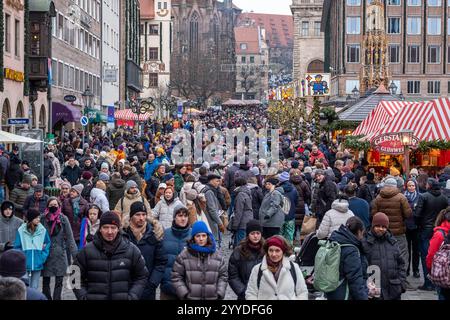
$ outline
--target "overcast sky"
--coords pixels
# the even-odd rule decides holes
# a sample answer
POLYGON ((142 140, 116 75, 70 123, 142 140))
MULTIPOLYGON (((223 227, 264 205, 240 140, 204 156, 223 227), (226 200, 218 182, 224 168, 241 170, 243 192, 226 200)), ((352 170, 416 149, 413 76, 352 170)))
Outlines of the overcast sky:
POLYGON ((233 0, 233 3, 240 8, 245 12, 253 11, 256 13, 265 13, 280 14, 291 15, 290 6, 293 0, 233 0))

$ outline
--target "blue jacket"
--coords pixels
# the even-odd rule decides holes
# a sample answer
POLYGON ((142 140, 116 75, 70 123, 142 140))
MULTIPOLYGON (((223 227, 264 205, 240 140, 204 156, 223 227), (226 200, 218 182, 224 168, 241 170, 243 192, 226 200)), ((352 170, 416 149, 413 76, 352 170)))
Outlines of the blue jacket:
POLYGON ((177 257, 187 245, 186 246, 186 242, 191 238, 191 228, 181 229, 172 226, 171 228, 167 228, 164 232, 163 249, 167 256, 168 260, 165 269, 163 278, 161 284, 161 291, 166 294, 171 295, 176 297, 176 292, 172 284, 171 278, 171 274, 174 263, 177 257))
POLYGON ((36 271, 43 270, 46 261, 49 255, 51 242, 48 232, 42 224, 38 225, 33 235, 27 229, 27 224, 25 223, 18 229, 13 248, 23 251, 26 257, 26 267, 27 271, 36 271))
POLYGON ((290 221, 295 219, 295 216, 297 204, 299 200, 299 197, 297 189, 288 181, 286 181, 282 183, 281 182, 280 186, 284 191, 284 196, 285 196, 290 199, 291 205, 289 214, 285 216, 285 221, 290 221))
POLYGON ((370 227, 370 214, 369 205, 366 200, 357 197, 353 197, 348 200, 349 204, 349 209, 353 212, 355 216, 359 217, 363 222, 366 229, 370 227))
POLYGON ((342 224, 340 228, 332 233, 329 240, 338 242, 340 244, 350 244, 354 246, 341 247, 340 272, 340 280, 344 279, 343 283, 336 290, 326 294, 328 300, 345 300, 347 286, 348 284, 348 298, 351 300, 368 300, 368 291, 366 283, 367 275, 367 269, 368 265, 366 257, 363 253, 362 244, 350 230, 342 224))
POLYGON ((131 242, 137 246, 141 253, 145 261, 145 264, 149 273, 147 284, 142 295, 141 300, 155 300, 156 288, 160 285, 167 261, 167 256, 163 249, 162 242, 157 240, 154 234, 151 223, 147 222, 147 226, 146 231, 141 240, 137 241, 133 233, 130 228, 127 228, 125 232, 131 242))
POLYGON ((169 160, 166 155, 162 155, 160 156, 155 158, 155 159, 152 163, 146 162, 144 170, 144 175, 145 181, 146 181, 150 180, 154 173, 157 168, 164 160, 169 161, 169 160))

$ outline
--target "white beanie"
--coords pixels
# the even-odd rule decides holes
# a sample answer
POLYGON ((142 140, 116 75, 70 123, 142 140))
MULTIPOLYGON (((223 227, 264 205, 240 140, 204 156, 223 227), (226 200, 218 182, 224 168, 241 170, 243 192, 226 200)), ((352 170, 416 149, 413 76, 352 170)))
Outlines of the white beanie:
POLYGON ((202 165, 202 167, 203 167, 209 170, 210 168, 210 164, 209 163, 205 161, 202 165))

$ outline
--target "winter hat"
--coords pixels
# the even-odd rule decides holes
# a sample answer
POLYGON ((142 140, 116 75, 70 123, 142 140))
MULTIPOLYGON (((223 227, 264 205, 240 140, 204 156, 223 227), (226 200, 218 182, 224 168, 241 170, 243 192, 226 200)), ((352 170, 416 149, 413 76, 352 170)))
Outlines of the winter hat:
POLYGON ((221 179, 222 177, 216 174, 209 174, 207 178, 208 182, 214 179, 221 179))
POLYGON ((289 181, 290 177, 288 172, 285 171, 281 173, 278 177, 279 181, 282 183, 286 181, 289 181))
POLYGON ((284 253, 287 249, 283 241, 280 237, 274 236, 273 236, 269 238, 266 243, 267 249, 273 246, 280 248, 284 253))
POLYGON ((114 225, 120 228, 121 222, 120 218, 119 218, 118 214, 115 213, 111 211, 109 211, 101 215, 100 222, 100 227, 102 227, 104 225, 114 225))
POLYGON ((368 172, 370 173, 367 173, 367 180, 370 181, 374 181, 375 177, 375 176, 372 172, 368 172))
POLYGON ((265 183, 269 183, 276 186, 279 182, 279 180, 275 178, 268 178, 270 179, 266 179, 265 182, 265 183))
POLYGON ((8 201, 4 201, 1 205, 1 213, 3 213, 6 209, 10 209, 14 211, 15 207, 13 203, 14 202, 8 201))
POLYGON ((109 181, 110 179, 109 175, 103 172, 102 171, 99 175, 99 180, 104 181, 109 181))
POLYGON ((253 167, 249 170, 256 176, 259 176, 260 175, 259 168, 257 167, 253 167))
POLYGON ((418 176, 419 174, 417 169, 415 168, 414 168, 410 170, 410 175, 413 175, 418 176))
POLYGON ((384 186, 390 186, 397 187, 397 181, 393 178, 389 178, 384 181, 384 186))
POLYGON ((433 179, 432 180, 430 184, 431 188, 431 190, 439 190, 441 189, 441 185, 440 184, 437 180, 433 179))
POLYGON ((28 210, 27 209, 26 216, 26 220, 29 222, 33 221, 33 220, 39 216, 40 216, 40 212, 37 210, 32 208, 28 210))
POLYGON ((22 278, 26 273, 26 259, 25 255, 21 250, 12 249, 3 253, 0 257, 0 276, 5 277, 9 277, 22 278))
POLYGON ((136 188, 138 187, 137 183, 133 180, 128 180, 130 181, 127 181, 126 186, 126 188, 127 192, 130 188, 134 187, 136 188))
POLYGON ((325 175, 325 171, 321 169, 316 169, 314 172, 314 174, 315 176, 320 175, 325 175))
POLYGON ((93 175, 92 174, 90 171, 85 171, 84 173, 83 171, 82 177, 84 180, 88 180, 92 178, 93 175))
POLYGON ((118 150, 124 151, 122 150, 124 150, 124 146, 122 145, 121 144, 118 148, 118 150))
POLYGON ((291 168, 295 169, 299 168, 299 162, 296 160, 295 160, 291 162, 291 168))
POLYGON ((166 189, 167 188, 167 184, 163 183, 161 183, 158 185, 158 189, 166 189))
POLYGON ((203 162, 202 167, 203 167, 209 170, 210 169, 210 165, 209 162, 205 162, 207 161, 203 162))
POLYGON ((34 186, 34 192, 43 192, 44 188, 42 184, 36 184, 38 185, 34 186))
POLYGON ((308 166, 304 168, 304 173, 312 173, 312 168, 308 166))
POLYGON ((68 182, 64 182, 66 181, 62 182, 60 185, 60 188, 64 187, 64 186, 69 188, 70 189, 71 188, 71 184, 68 182))
POLYGON ((25 175, 24 176, 22 180, 22 183, 32 184, 30 183, 32 182, 31 175, 27 174, 25 175))
POLYGON ((106 191, 106 185, 103 181, 99 180, 98 180, 95 187, 104 191, 106 191))
POLYGON ((155 150, 157 154, 158 153, 165 154, 165 150, 161 147, 160 147, 155 150))
POLYGON ((176 216, 179 211, 184 210, 189 216, 189 212, 188 210, 184 205, 180 204, 179 204, 177 205, 176 205, 173 212, 174 212, 173 214, 173 218, 174 220, 176 216))
POLYGON ((449 178, 446 182, 446 186, 445 189, 450 190, 450 180, 449 178))
MULTIPOLYGON (((101 151, 100 153, 100 157, 106 157, 107 155, 106 151, 101 151)), ((102 164, 103 166, 103 163, 102 164)))
POLYGON ((387 228, 389 227, 389 220, 388 216, 385 213, 379 212, 373 216, 372 222, 372 226, 383 226, 387 228))
POLYGON ((246 228, 246 233, 247 237, 251 232, 257 231, 261 233, 262 233, 262 227, 259 221, 254 219, 248 222, 246 228))
POLYGON ((395 177, 395 176, 399 176, 400 175, 400 171, 394 167, 391 167, 390 170, 390 175, 391 175, 395 177))
POLYGON ((133 203, 130 208, 130 218, 135 214, 139 212, 143 212, 147 213, 147 210, 143 202, 139 201, 133 203))
POLYGON ((163 182, 166 182, 174 178, 174 175, 171 173, 167 173, 169 174, 165 174, 163 177, 163 182))
POLYGON ((82 191, 83 191, 84 187, 82 184, 78 184, 73 186, 72 185, 71 190, 75 190, 78 194, 79 195, 81 195, 82 191))
POLYGON ((105 168, 109 170, 109 166, 107 162, 103 162, 101 165, 101 169, 104 169, 105 168))
POLYGON ((201 221, 196 221, 192 226, 191 236, 194 238, 194 236, 200 233, 205 233, 209 235, 210 233, 210 232, 205 222, 201 221))

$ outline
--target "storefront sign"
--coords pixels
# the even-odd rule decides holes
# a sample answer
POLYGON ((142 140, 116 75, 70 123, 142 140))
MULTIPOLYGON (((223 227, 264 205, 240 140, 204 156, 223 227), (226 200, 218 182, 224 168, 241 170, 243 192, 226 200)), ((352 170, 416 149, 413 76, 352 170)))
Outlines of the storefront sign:
MULTIPOLYGON (((404 153, 404 147, 401 143, 400 138, 398 133, 388 133, 376 137, 373 139, 372 144, 373 148, 384 154, 396 155, 400 155, 404 153)), ((416 149, 419 143, 419 139, 413 136, 412 142, 411 149, 416 149)))
POLYGON ((16 71, 12 69, 6 68, 4 68, 4 77, 7 79, 12 80, 18 82, 24 82, 24 73, 22 72, 16 71))
POLYGON ((115 121, 115 119, 114 114, 115 110, 114 106, 108 106, 108 112, 107 121, 110 123, 114 123, 115 121))
POLYGON ((66 95, 65 97, 64 95, 64 100, 68 102, 75 102, 77 100, 76 96, 72 95, 66 95))
POLYGON ((6 0, 6 4, 11 7, 19 11, 23 11, 24 10, 24 6, 21 2, 21 0, 6 0))
POLYGON ((8 120, 8 124, 11 125, 23 125, 28 124, 30 119, 26 118, 9 118, 8 120))

